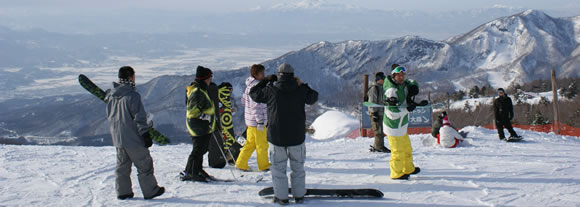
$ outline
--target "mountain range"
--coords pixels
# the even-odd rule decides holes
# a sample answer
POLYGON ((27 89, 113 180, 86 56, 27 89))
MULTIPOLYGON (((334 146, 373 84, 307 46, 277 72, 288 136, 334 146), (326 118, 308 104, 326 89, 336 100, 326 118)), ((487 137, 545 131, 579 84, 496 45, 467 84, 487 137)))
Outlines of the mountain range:
MULTIPOLYGON (((346 41, 335 43, 325 41, 313 44, 303 49, 290 52, 278 58, 264 62, 267 74, 275 73, 277 66, 283 63, 290 63, 296 70, 296 75, 320 93, 320 102, 322 107, 332 107, 352 110, 359 102, 362 74, 373 74, 379 71, 389 72, 390 65, 394 63, 404 65, 408 70, 408 77, 419 81, 423 97, 428 90, 434 94, 466 89, 476 85, 490 85, 496 87, 506 87, 513 84, 548 78, 551 69, 555 69, 559 77, 580 77, 580 16, 565 18, 554 18, 540 11, 528 10, 521 13, 497 19, 482 25, 464 34, 455 36, 443 41, 436 41, 414 36, 407 36, 395 39, 382 41, 346 41)), ((0 103, 0 138, 14 142, 19 138, 22 143, 35 143, 89 145, 110 145, 110 137, 102 103, 89 95, 63 96, 36 99, 14 99, 0 103)), ((142 95, 146 109, 153 114, 157 128, 178 142, 189 142, 185 128, 185 112, 184 87, 193 80, 193 76, 161 76, 137 87, 142 95)), ((234 86, 234 101, 238 101, 244 88, 244 81, 249 73, 248 67, 231 71, 219 71, 215 73, 215 82, 231 82, 234 86)), ((236 104, 238 111, 235 116, 238 132, 243 128, 242 113, 243 108, 236 104)), ((310 121, 320 111, 318 107, 309 108, 310 121)))

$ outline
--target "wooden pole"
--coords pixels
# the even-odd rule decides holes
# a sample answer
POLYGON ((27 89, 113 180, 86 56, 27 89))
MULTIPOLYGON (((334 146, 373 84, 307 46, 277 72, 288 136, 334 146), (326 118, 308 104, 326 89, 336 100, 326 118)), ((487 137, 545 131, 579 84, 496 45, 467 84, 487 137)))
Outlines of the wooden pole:
POLYGON ((556 80, 556 76, 554 68, 553 70, 552 68, 551 73, 552 88, 553 98, 553 102, 554 124, 553 129, 554 133, 559 134, 560 134, 559 119, 558 100, 557 85, 556 80))
MULTIPOLYGON (((368 74, 364 74, 363 78, 363 101, 366 101, 364 98, 366 95, 368 91, 368 82, 369 76, 368 74)), ((367 130, 365 129, 363 129, 362 120, 362 116, 365 116, 365 114, 361 114, 361 118, 360 133, 362 137, 367 137, 367 130)))
POLYGON ((427 99, 429 103, 430 104, 431 104, 431 100, 430 91, 428 91, 427 95, 427 99))

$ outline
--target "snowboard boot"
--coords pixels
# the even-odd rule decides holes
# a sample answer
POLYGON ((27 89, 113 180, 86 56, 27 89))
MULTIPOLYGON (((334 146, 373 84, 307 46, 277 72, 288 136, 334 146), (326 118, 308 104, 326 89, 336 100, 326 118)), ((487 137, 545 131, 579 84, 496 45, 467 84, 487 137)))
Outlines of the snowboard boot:
POLYGON ((415 167, 415 170, 411 173, 409 174, 413 175, 417 174, 421 172, 421 169, 419 167, 415 167))
POLYGON ((254 171, 250 168, 246 169, 242 169, 237 167, 234 168, 236 169, 243 172, 252 172, 254 171))
POLYGON ((118 200, 123 200, 130 199, 134 197, 134 195, 132 192, 131 194, 123 195, 121 195, 117 196, 118 200))
POLYGON ((409 175, 407 174, 404 175, 398 178, 391 178, 394 180, 409 180, 409 175))
POLYGON ((370 149, 370 151, 373 152, 388 153, 389 153, 391 152, 392 151, 387 148, 383 146, 383 147, 378 149, 374 147, 371 144, 370 149))
POLYGON ((289 200, 287 199, 279 199, 275 197, 274 196, 273 203, 276 203, 280 205, 289 205, 289 200))
POLYGON ((204 176, 203 176, 201 172, 199 173, 187 173, 185 176, 181 177, 181 180, 184 181, 204 182, 206 183, 209 182, 207 178, 204 176))
POLYGON ((304 202, 304 197, 299 197, 301 198, 295 198, 295 203, 298 204, 303 204, 304 202))
POLYGON ((499 137, 499 140, 505 140, 505 137, 499 137))
POLYGON ((143 199, 147 200, 150 200, 156 197, 163 195, 165 192, 165 188, 163 187, 159 187, 159 188, 158 192, 154 195, 150 197, 146 197, 143 199))

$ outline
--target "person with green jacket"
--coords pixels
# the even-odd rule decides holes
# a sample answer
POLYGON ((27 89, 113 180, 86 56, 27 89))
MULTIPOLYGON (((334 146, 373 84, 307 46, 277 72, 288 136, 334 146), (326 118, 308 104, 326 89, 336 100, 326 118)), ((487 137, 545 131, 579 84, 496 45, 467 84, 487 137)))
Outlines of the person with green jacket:
POLYGON ((398 66, 392 70, 391 74, 384 83, 383 87, 385 92, 385 101, 387 106, 385 106, 383 121, 383 129, 388 138, 389 144, 391 148, 391 157, 389 162, 390 168, 390 175, 392 179, 408 180, 410 174, 416 174, 420 172, 420 168, 414 166, 413 161, 411 144, 408 133, 409 115, 409 111, 414 110, 417 105, 413 100, 413 97, 418 94, 418 83, 413 80, 409 80, 405 79, 405 75, 406 71, 405 67, 398 66))
POLYGON ((196 79, 191 85, 186 88, 187 103, 186 120, 186 126, 190 135, 192 138, 193 148, 187 162, 185 170, 182 174, 181 180, 188 181, 209 182, 210 176, 202 169, 203 161, 203 156, 208 150, 209 142, 210 138, 216 127, 216 116, 213 102, 209 96, 207 91, 212 79, 212 71, 209 69, 198 65, 196 73, 196 79))

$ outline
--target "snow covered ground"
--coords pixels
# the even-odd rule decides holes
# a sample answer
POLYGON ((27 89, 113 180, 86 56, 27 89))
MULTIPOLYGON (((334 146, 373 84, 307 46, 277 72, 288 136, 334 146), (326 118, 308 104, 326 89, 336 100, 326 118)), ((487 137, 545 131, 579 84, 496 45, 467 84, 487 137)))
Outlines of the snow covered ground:
MULTIPOLYGON (((495 131, 482 128, 467 127, 471 141, 458 148, 450 149, 423 145, 423 139, 432 139, 427 135, 411 135, 416 165, 422 167, 422 172, 408 181, 394 181, 389 179, 388 154, 369 153, 368 148, 373 140, 367 138, 321 141, 308 138, 307 143, 307 186, 311 188, 377 188, 385 193, 384 199, 365 200, 361 199, 310 199, 305 202, 309 206, 576 206, 580 205, 580 138, 519 130, 515 130, 526 138, 526 142, 510 143, 498 141, 495 131)), ((113 147, 26 146, 0 145, 0 206, 182 206, 186 205, 201 206, 272 206, 270 200, 259 198, 257 191, 272 184, 269 174, 234 172, 239 182, 206 184, 179 181, 177 174, 183 168, 191 148, 188 144, 169 146, 153 146, 151 150, 159 183, 167 188, 167 193, 159 198, 151 201, 142 200, 134 168, 133 175, 134 191, 137 197, 133 200, 117 201, 114 189, 115 152, 113 147), (262 175, 266 175, 266 179, 258 183, 254 182, 262 175)), ((229 165, 226 169, 207 169, 209 173, 221 178, 232 178, 229 165)), ((249 164, 255 168, 256 164, 254 157, 249 164)))

